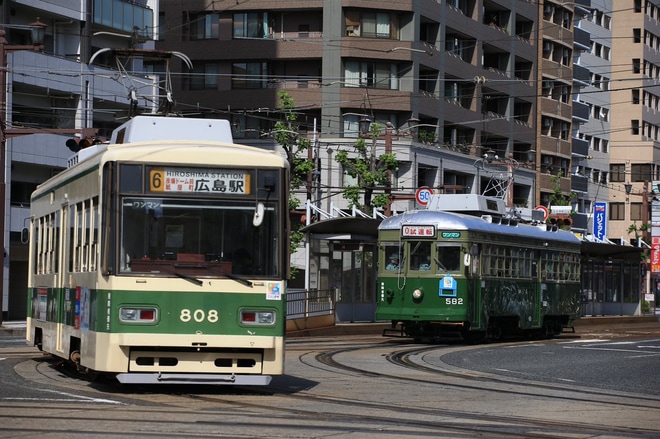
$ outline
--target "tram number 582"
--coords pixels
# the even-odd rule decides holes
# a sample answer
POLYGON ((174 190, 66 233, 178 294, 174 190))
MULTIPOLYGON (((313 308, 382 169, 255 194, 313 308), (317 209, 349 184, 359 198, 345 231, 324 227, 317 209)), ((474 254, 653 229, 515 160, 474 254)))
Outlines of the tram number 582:
POLYGON ((207 311, 200 309, 193 310, 187 309, 182 309, 180 315, 180 320, 185 323, 187 323, 193 320, 198 323, 206 321, 210 323, 216 323, 219 319, 218 311, 213 309, 207 311))
POLYGON ((446 305, 463 305, 463 298, 458 298, 454 297, 452 298, 447 298, 445 299, 446 305))

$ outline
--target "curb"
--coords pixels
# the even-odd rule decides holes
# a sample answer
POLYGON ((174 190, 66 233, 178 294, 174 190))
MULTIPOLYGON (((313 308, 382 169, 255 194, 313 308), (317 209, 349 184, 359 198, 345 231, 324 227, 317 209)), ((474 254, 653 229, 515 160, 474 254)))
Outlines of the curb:
MULTIPOLYGON (((335 336, 358 335, 382 335, 383 330, 391 328, 391 323, 370 323, 342 323, 332 326, 286 332, 286 338, 295 338, 315 336, 335 336)), ((657 316, 599 316, 597 317, 584 317, 573 322, 575 328, 599 326, 602 325, 618 325, 643 324, 658 323, 660 320, 657 316)), ((22 327, 0 326, 0 337, 26 337, 26 328, 22 327)))

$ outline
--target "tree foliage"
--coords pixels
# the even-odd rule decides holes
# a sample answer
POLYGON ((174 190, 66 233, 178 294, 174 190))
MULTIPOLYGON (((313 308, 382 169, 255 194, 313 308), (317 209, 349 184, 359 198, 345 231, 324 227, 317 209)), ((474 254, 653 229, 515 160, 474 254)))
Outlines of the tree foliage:
POLYGON ((377 140, 380 136, 382 125, 372 122, 370 130, 370 145, 365 138, 358 138, 353 146, 352 154, 345 150, 341 150, 336 154, 335 159, 342 167, 345 173, 356 180, 355 184, 346 187, 343 191, 343 197, 348 200, 350 207, 354 206, 368 213, 374 206, 380 208, 386 206, 390 201, 388 193, 379 191, 390 183, 389 173, 397 168, 398 164, 395 154, 391 153, 384 153, 378 156, 376 150, 377 140), (364 199, 360 202, 361 193, 364 199))
MULTIPOLYGON (((275 123, 274 128, 274 138, 283 149, 285 153, 290 166, 290 188, 292 192, 303 186, 306 182, 308 174, 313 171, 313 161, 307 158, 307 150, 312 147, 310 139, 300 136, 299 131, 300 127, 297 120, 298 116, 295 110, 295 102, 285 90, 278 93, 280 109, 284 112, 284 119, 275 123)), ((301 202, 298 198, 290 197, 289 206, 291 210, 295 210, 300 206, 301 202)))
MULTIPOLYGON (((290 167, 290 179, 289 186, 291 195, 306 183, 308 174, 313 171, 313 161, 308 159, 307 152, 312 146, 310 140, 299 135, 300 124, 297 120, 298 116, 295 110, 295 102, 286 91, 278 92, 279 106, 284 115, 284 119, 275 123, 273 134, 274 138, 284 151, 290 167)), ((305 225, 300 222, 292 222, 289 239, 290 245, 290 254, 295 253, 297 249, 301 247, 305 235, 299 230, 305 225)), ((299 208, 301 203, 300 199, 290 195, 289 202, 289 210, 293 211, 299 208)), ((292 267, 290 276, 295 277, 297 271, 292 267)))
POLYGON ((575 192, 571 192, 568 196, 562 193, 561 184, 561 179, 563 176, 563 172, 559 171, 556 175, 551 176, 550 179, 553 184, 553 194, 549 197, 550 203, 549 207, 553 205, 558 206, 569 206, 572 202, 577 196, 575 192))

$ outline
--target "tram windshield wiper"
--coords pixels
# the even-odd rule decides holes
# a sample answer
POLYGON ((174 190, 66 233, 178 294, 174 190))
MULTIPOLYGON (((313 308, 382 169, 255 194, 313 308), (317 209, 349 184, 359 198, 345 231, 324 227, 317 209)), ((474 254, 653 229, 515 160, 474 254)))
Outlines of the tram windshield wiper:
POLYGON ((435 261, 439 268, 445 271, 449 271, 447 269, 440 261, 437 257, 434 257, 434 261, 435 261))
POLYGON ((238 282, 244 285, 251 287, 253 287, 253 283, 252 282, 248 280, 234 275, 229 273, 222 273, 221 276, 225 276, 230 279, 238 282))
POLYGON ((195 277, 178 272, 174 271, 169 271, 169 273, 173 274, 176 276, 189 281, 199 286, 203 286, 203 281, 195 277))

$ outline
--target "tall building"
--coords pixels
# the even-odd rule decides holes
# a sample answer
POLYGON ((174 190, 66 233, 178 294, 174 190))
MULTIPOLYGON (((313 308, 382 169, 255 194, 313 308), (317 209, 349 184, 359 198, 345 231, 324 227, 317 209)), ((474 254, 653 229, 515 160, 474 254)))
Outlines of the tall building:
POLYGON ((574 115, 579 112, 582 123, 576 127, 574 142, 583 143, 587 146, 587 152, 574 162, 574 173, 587 178, 587 191, 579 193, 577 201, 582 204, 582 211, 590 214, 590 231, 593 231, 593 215, 594 203, 609 203, 611 194, 616 195, 615 191, 610 191, 609 178, 610 164, 611 101, 610 90, 613 66, 612 51, 613 2, 609 0, 591 0, 591 7, 587 13, 576 15, 577 24, 576 35, 579 29, 589 35, 588 50, 582 52, 574 68, 576 72, 585 70, 588 76, 586 84, 578 93, 574 93, 574 115))
MULTIPOLYGON (((420 186, 463 192, 477 192, 487 187, 490 169, 479 170, 474 162, 485 157, 516 160, 518 167, 510 199, 512 205, 533 207, 541 201, 535 192, 536 168, 529 155, 535 153, 537 101, 537 39, 539 8, 538 2, 457 0, 438 2, 405 1, 384 5, 367 2, 330 0, 273 2, 258 1, 205 5, 182 2, 161 2, 160 24, 164 30, 156 47, 183 52, 193 60, 193 70, 172 79, 179 113, 231 118, 236 140, 255 143, 269 133, 278 117, 278 92, 287 91, 296 103, 304 130, 312 131, 316 121, 316 138, 322 146, 322 186, 332 194, 342 189, 342 173, 328 152, 350 147, 358 134, 359 121, 366 118, 394 128, 393 150, 401 163, 394 182, 395 210, 414 208, 413 191, 420 186)), ((561 149, 564 178, 570 184, 570 142, 568 137, 561 149)), ((563 73, 570 87, 571 56, 563 73)), ((564 112, 570 128, 570 98, 564 112)), ((572 44, 572 33, 566 33, 568 52, 572 44)), ((558 125, 553 135, 566 134, 558 125)), ((340 196, 331 198, 340 206, 340 196)))
POLYGON ((28 224, 31 191, 40 183, 64 169, 73 153, 65 144, 67 140, 91 135, 94 129, 99 136, 107 135, 130 115, 132 109, 142 112, 151 110, 158 101, 159 92, 152 76, 131 73, 142 68, 142 59, 118 65, 109 51, 98 54, 103 49, 127 48, 153 37, 154 21, 158 16, 157 1, 120 2, 109 0, 74 2, 63 0, 41 1, 3 1, 0 10, 0 30, 5 32, 2 89, 8 92, 0 94, 0 118, 5 128, 3 132, 5 190, 1 214, 4 218, 1 291, 2 319, 24 319, 26 314, 26 282, 28 270, 27 246, 20 241, 21 230, 28 224), (32 39, 31 32, 38 29, 45 30, 45 39, 38 43, 32 39), (135 100, 128 99, 132 89, 135 100))
POLYGON ((611 62, 609 124, 610 169, 609 236, 613 239, 629 241, 637 236, 628 232, 631 226, 638 228, 649 221, 649 198, 652 182, 660 180, 660 93, 657 86, 660 78, 660 1, 625 0, 612 2, 611 51, 611 62))

